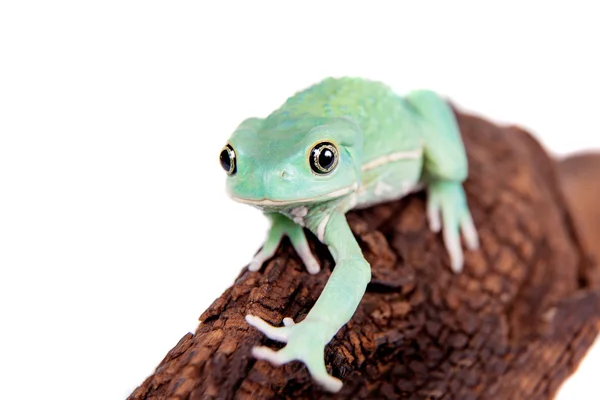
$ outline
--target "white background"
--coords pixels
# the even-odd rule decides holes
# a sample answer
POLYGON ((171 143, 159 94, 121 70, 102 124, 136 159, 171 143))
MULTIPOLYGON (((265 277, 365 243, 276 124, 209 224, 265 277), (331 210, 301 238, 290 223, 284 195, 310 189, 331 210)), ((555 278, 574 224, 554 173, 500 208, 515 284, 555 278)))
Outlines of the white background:
MULTIPOLYGON (((557 156, 588 148, 600 149, 600 124, 598 117, 600 23, 592 2, 564 2, 563 6, 530 2, 497 2, 498 6, 454 1, 444 5, 428 2, 363 2, 361 6, 330 2, 253 2, 252 6, 240 3, 143 1, 51 2, 5 1, 0 4, 0 395, 4 399, 123 399, 141 382, 186 332, 195 330, 198 316, 233 280, 260 245, 268 225, 257 210, 231 202, 224 194, 224 174, 217 162, 218 152, 236 125, 247 116, 265 116, 295 92, 327 76, 361 76, 387 82, 400 92, 423 87, 439 91, 461 107, 496 121, 517 123, 532 131, 557 156)), ((595 349, 558 399, 578 399, 598 388, 600 349, 595 349)))

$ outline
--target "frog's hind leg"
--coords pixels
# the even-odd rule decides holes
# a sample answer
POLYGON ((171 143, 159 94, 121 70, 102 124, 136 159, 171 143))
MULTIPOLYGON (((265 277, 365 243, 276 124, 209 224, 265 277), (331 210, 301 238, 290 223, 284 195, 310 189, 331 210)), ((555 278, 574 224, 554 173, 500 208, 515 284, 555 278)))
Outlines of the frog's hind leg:
POLYGON ((460 241, 461 231, 468 249, 477 249, 479 244, 477 232, 467 205, 466 198, 462 183, 467 178, 468 170, 467 157, 461 138, 457 121, 451 108, 447 102, 434 92, 423 90, 412 92, 405 98, 412 107, 420 123, 424 147, 424 179, 427 185, 428 198, 427 213, 431 229, 436 232, 442 230, 445 245, 450 257, 451 268, 456 272, 461 272, 463 265, 463 254, 460 241))

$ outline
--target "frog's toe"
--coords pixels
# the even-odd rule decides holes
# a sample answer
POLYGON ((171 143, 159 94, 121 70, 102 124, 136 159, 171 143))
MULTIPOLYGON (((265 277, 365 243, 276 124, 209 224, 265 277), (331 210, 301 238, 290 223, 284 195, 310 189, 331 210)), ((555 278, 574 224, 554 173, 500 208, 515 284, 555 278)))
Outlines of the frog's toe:
POLYGON ((479 247, 479 240, 478 236, 477 231, 472 218, 468 211, 463 218, 461 222, 461 230, 466 246, 470 250, 477 250, 479 247))
POLYGON ((308 245, 309 244, 305 242, 296 245, 295 247, 298 254, 301 259, 307 270, 311 274, 317 274, 320 270, 320 264, 314 256, 308 245))
POLYGON ((441 214, 440 216, 441 211, 439 206, 437 202, 433 200, 430 200, 427 207, 427 218, 429 225, 430 230, 436 233, 440 231, 442 226, 441 221, 441 214))
POLYGON ((462 272, 463 266, 463 252, 461 246, 460 239, 457 227, 452 225, 446 224, 443 229, 444 243, 450 259, 450 266, 454 273, 458 273, 462 272))
POLYGON ((263 250, 260 250, 254 257, 251 261, 248 266, 248 270, 252 271, 256 271, 260 270, 264 262, 273 255, 263 250))
POLYGON ((249 271, 253 271, 253 272, 257 271, 261 269, 262 263, 259 259, 258 261, 256 258, 249 263, 248 268, 249 271))
POLYGON ((324 348, 312 348, 300 358, 307 367, 313 379, 329 392, 337 392, 342 388, 343 384, 341 380, 330 375, 327 372, 324 361, 324 348))
POLYGON ((325 375, 313 375, 313 379, 321 385, 326 390, 333 393, 337 392, 342 388, 343 384, 341 380, 325 373, 325 375))
POLYGON ((453 272, 457 274, 462 273, 463 269, 464 262, 462 249, 459 248, 458 250, 452 251, 449 250, 450 256, 450 265, 453 272))
POLYGON ((287 342, 289 335, 289 330, 288 326, 280 327, 275 327, 271 325, 258 316, 250 315, 246 315, 245 320, 251 325, 257 329, 269 338, 278 341, 283 342, 287 342))
POLYGON ((287 350, 286 352, 286 347, 278 351, 275 351, 267 347, 263 346, 257 346, 252 349, 252 355, 258 359, 267 361, 274 365, 279 366, 294 360, 293 356, 287 350))
POLYGON ((323 348, 302 349, 288 345, 280 350, 276 351, 264 346, 257 346, 252 349, 252 355, 258 359, 267 361, 274 365, 279 366, 294 360, 300 360, 306 365, 312 378, 325 389, 330 392, 337 392, 342 388, 343 384, 341 380, 328 374, 323 359, 323 348))
POLYGON ((320 270, 320 265, 318 261, 311 255, 311 257, 309 260, 305 260, 304 263, 307 270, 310 274, 316 274, 321 271, 320 270))

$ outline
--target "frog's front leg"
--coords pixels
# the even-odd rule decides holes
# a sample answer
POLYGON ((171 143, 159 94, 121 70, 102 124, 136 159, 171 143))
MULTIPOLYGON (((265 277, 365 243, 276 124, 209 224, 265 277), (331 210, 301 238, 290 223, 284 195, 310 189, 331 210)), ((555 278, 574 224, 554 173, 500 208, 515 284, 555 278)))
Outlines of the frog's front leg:
POLYGON ((416 116, 424 144, 424 178, 427 183, 428 198, 427 209, 427 215, 431 229, 436 232, 442 231, 442 220, 444 242, 450 258, 451 269, 456 272, 462 271, 463 263, 463 255, 460 239, 460 232, 462 232, 467 248, 472 249, 478 248, 478 235, 468 208, 462 182, 466 179, 468 171, 467 158, 460 134, 458 125, 452 110, 446 101, 433 92, 422 90, 413 92, 407 96, 407 100, 416 112, 416 116))
POLYGON ((276 365, 280 365, 295 360, 303 361, 314 380, 331 392, 337 392, 342 386, 342 382, 327 373, 324 361, 324 348, 343 325, 348 322, 356 310, 371 278, 370 266, 365 259, 342 213, 334 212, 327 223, 323 240, 328 245, 336 263, 335 267, 321 295, 303 321, 295 323, 289 318, 283 318, 284 327, 274 327, 258 317, 250 315, 246 316, 247 322, 255 327, 271 339, 287 343, 283 349, 274 351, 266 347, 255 347, 252 354, 259 359, 267 360, 276 365))
POLYGON ((283 236, 287 235, 292 245, 303 262, 308 272, 312 274, 317 274, 320 270, 319 263, 313 255, 308 244, 303 228, 282 214, 276 213, 267 213, 266 215, 271 219, 271 226, 265 242, 262 248, 254 257, 247 268, 251 271, 258 271, 266 260, 273 256, 283 236))

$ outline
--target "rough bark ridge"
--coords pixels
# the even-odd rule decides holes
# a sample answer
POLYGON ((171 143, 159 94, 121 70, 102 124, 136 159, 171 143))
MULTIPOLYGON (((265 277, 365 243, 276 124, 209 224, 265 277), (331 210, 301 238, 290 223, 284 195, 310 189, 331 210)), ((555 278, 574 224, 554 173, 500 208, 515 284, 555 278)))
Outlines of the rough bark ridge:
MULTIPOLYGON (((203 313, 196 334, 186 334, 142 385, 136 389, 129 399, 292 399, 308 398, 385 399, 549 399, 578 364, 598 332, 600 316, 599 272, 578 236, 559 184, 556 165, 528 133, 513 127, 502 128, 478 118, 458 113, 458 117, 470 161, 470 177, 464 186, 481 241, 481 251, 467 252, 464 273, 455 276, 450 270, 442 239, 427 228, 423 193, 398 201, 347 214, 349 221, 373 270, 373 279, 354 317, 326 347, 327 369, 345 381, 342 391, 334 396, 313 385, 305 367, 297 361, 278 368, 249 356, 252 345, 279 346, 243 321, 249 312, 277 325, 286 317, 302 320, 321 292, 334 265, 325 247, 313 240, 311 244, 325 269, 315 277, 306 273, 288 242, 284 242, 273 259, 257 274, 244 269, 233 285, 203 313)), ((577 202, 577 196, 570 194, 570 201, 577 202)))

